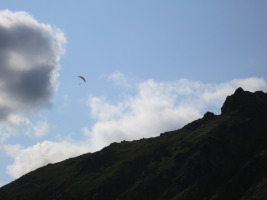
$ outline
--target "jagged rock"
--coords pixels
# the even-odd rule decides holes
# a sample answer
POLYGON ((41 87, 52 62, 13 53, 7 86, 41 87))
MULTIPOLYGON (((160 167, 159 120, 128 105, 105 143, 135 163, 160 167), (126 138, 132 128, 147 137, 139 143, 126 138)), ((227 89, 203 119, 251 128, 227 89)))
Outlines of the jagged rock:
POLYGON ((258 91, 254 93, 248 91, 244 91, 241 87, 237 89, 233 95, 227 97, 221 109, 221 113, 224 115, 235 111, 241 111, 243 115, 244 114, 250 114, 255 115, 264 113, 267 109, 267 94, 261 91, 258 91))

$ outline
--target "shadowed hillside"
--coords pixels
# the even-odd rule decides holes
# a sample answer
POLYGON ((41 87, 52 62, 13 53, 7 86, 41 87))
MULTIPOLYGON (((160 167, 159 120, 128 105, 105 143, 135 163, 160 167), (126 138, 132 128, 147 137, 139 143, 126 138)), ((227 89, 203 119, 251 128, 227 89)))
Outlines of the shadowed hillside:
POLYGON ((209 112, 199 119, 178 130, 162 134, 158 137, 129 142, 114 143, 98 152, 86 154, 54 164, 50 164, 27 174, 0 189, 0 200, 128 200, 217 200, 267 200, 267 94, 262 92, 251 93, 238 88, 233 95, 228 96, 221 109, 222 113, 217 116, 209 112))

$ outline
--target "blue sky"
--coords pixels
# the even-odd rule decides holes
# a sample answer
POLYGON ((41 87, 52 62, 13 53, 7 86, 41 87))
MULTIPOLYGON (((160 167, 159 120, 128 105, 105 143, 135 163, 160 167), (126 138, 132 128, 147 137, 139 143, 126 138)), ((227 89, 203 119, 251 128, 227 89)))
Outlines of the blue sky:
POLYGON ((0 186, 7 183, 36 168, 87 152, 92 152, 100 149, 112 142, 158 136, 162 132, 180 128, 187 123, 202 116, 207 110, 220 114, 220 108, 226 97, 239 87, 252 91, 259 90, 267 91, 267 2, 262 0, 186 1, 137 0, 131 1, 114 0, 86 1, 34 1, 2 0, 1 4, 0 25, 0 96, 0 186), (84 76, 88 82, 84 83, 78 79, 79 74, 84 76))

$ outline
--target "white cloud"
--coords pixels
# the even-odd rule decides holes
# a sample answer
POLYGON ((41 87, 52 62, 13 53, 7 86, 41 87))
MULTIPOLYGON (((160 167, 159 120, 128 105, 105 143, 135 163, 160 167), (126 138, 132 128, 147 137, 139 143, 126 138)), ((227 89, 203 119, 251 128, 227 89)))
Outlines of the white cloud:
POLYGON ((231 94, 239 87, 243 87, 243 89, 251 91, 262 90, 266 90, 267 85, 264 79, 254 77, 245 79, 237 79, 227 82, 219 84, 206 84, 199 82, 186 79, 181 79, 177 81, 169 82, 157 82, 153 80, 148 80, 139 84, 138 83, 137 94, 127 97, 122 101, 116 104, 109 103, 105 98, 89 97, 87 104, 89 106, 92 116, 96 119, 96 123, 91 128, 85 127, 83 129, 84 134, 89 136, 90 140, 90 146, 92 151, 98 150, 111 143, 126 140, 131 140, 156 136, 163 132, 180 128, 186 124, 202 116, 211 106, 218 112, 227 96, 231 94))
POLYGON ((7 171, 12 177, 17 178, 24 174, 43 166, 49 163, 59 162, 68 158, 77 156, 89 151, 86 145, 79 143, 73 143, 69 141, 58 142, 44 141, 45 142, 38 143, 33 146, 27 148, 23 148, 18 145, 5 145, 1 148, 5 153, 14 158, 14 163, 8 166, 7 167, 7 171))
MULTIPOLYGON (((40 23, 27 13, 25 12, 12 12, 8 10, 2 10, 0 13, 0 97, 0 128, 4 128, 6 131, 10 131, 12 126, 18 127, 25 124, 28 120, 26 115, 31 114, 39 109, 51 106, 51 99, 56 91, 59 66, 59 60, 64 51, 64 47, 66 40, 62 31, 47 24, 40 23)), ((12 127, 12 131, 19 130, 12 127)))

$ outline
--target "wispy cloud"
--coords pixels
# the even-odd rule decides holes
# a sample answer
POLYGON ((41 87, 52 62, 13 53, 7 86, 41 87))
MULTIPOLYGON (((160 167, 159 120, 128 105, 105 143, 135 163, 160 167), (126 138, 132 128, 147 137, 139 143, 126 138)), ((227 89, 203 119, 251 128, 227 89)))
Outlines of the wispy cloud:
POLYGON ((47 122, 45 121, 38 121, 37 123, 33 124, 29 121, 29 124, 28 122, 27 127, 25 131, 26 134, 32 137, 37 138, 43 137, 45 134, 49 132, 49 126, 47 122))
POLYGON ((131 85, 129 81, 122 72, 118 71, 117 71, 115 72, 114 72, 107 76, 107 78, 109 81, 113 81, 116 85, 118 85, 122 87, 129 88, 131 87, 131 85))
POLYGON ((47 24, 40 23, 26 12, 12 12, 8 10, 2 10, 0 13, 0 97, 0 128, 3 135, 10 131, 16 130, 9 127, 19 127, 27 121, 26 116, 42 108, 50 107, 52 98, 56 90, 60 56, 64 53, 64 47, 66 40, 62 31, 47 24))

